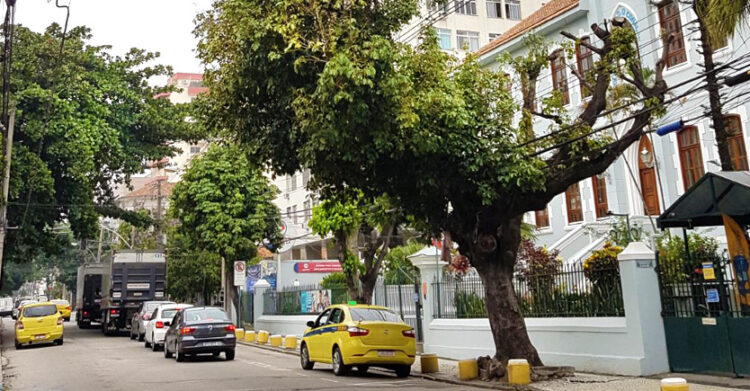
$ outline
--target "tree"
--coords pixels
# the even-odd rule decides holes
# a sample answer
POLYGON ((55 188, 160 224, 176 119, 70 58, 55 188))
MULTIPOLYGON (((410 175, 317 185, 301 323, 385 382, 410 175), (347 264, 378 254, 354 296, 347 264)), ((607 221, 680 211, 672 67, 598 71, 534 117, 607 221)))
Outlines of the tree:
MULTIPOLYGON (((180 182, 173 187, 167 218, 174 219, 176 225, 168 231, 170 247, 167 255, 176 259, 170 263, 174 269, 169 271, 168 283, 178 285, 169 289, 178 297, 189 291, 199 293, 196 288, 204 286, 202 293, 206 299, 213 290, 206 286, 216 277, 206 278, 203 273, 181 274, 187 271, 195 272, 204 268, 206 272, 218 269, 221 258, 231 265, 235 261, 248 261, 255 257, 258 246, 266 241, 276 247, 281 240, 279 212, 273 201, 278 191, 271 185, 258 168, 250 165, 244 151, 236 145, 229 144, 221 145, 210 146, 206 154, 192 161, 180 182)), ((236 293, 230 289, 227 293, 227 300, 239 305, 236 293)), ((225 270, 227 281, 232 281, 234 269, 230 266, 225 270)))
POLYGON ((218 65, 206 77, 211 90, 203 107, 206 117, 229 136, 250 146, 253 159, 285 172, 309 166, 318 189, 335 192, 343 187, 359 188, 367 198, 387 194, 393 206, 408 212, 434 235, 447 231, 482 278, 490 321, 498 359, 527 358, 534 366, 542 362, 529 339, 512 283, 524 212, 543 209, 551 199, 575 183, 604 171, 619 155, 641 137, 644 128, 661 112, 667 86, 663 79, 664 57, 656 64, 653 85, 645 82, 636 56, 633 30, 612 26, 611 31, 594 24, 591 29, 602 44, 579 43, 588 46, 599 58, 591 75, 580 78, 592 96, 579 115, 564 110, 559 91, 544 99, 538 113, 532 106, 537 71, 549 63, 549 53, 533 45, 525 61, 514 61, 523 82, 524 104, 519 105, 506 89, 510 80, 500 72, 483 69, 471 58, 460 63, 439 50, 434 32, 425 32, 423 43, 415 49, 392 41, 394 33, 415 14, 416 1, 302 2, 296 0, 243 2, 234 0, 218 0, 211 11, 199 18, 199 53, 205 63, 218 65), (618 138, 594 129, 606 107, 608 91, 613 75, 635 86, 643 96, 623 123, 624 130, 618 138), (530 115, 543 116, 551 121, 550 133, 542 139, 535 140, 530 115), (516 125, 516 114, 526 118, 516 125))
POLYGON ((150 77, 170 74, 169 68, 151 64, 158 58, 158 54, 133 49, 121 57, 107 53, 108 46, 90 46, 91 33, 86 27, 74 27, 67 34, 61 57, 59 53, 62 33, 59 25, 53 24, 42 34, 16 25, 10 84, 11 100, 17 109, 9 199, 8 225, 17 228, 8 232, 5 245, 5 262, 25 263, 41 254, 52 254, 58 251, 52 227, 63 221, 69 225, 76 239, 94 238, 98 236, 97 218, 100 213, 138 222, 133 215, 114 206, 114 186, 129 181, 130 175, 142 171, 144 161, 157 160, 174 152, 167 142, 189 137, 191 131, 183 120, 184 109, 154 96, 169 89, 148 86, 150 77))
MULTIPOLYGON (((721 165, 723 171, 732 171, 742 169, 733 165, 730 152, 728 127, 726 126, 720 90, 718 69, 713 57, 714 51, 722 46, 720 42, 726 42, 727 34, 712 29, 710 25, 712 19, 709 15, 709 8, 714 7, 723 8, 734 5, 737 1, 693 0, 692 7, 697 17, 701 47, 699 51, 703 58, 702 66, 706 75, 706 88, 708 92, 710 112, 709 112, 716 138, 716 143, 721 165)), ((731 19, 736 20, 736 16, 731 19)), ((677 1, 674 6, 677 7, 677 1)))
POLYGON ((387 198, 381 197, 369 205, 359 192, 341 192, 349 195, 327 200, 314 208, 310 226, 315 233, 323 237, 333 233, 338 260, 346 277, 346 283, 350 298, 360 303, 368 304, 372 302, 373 291, 385 260, 393 243, 393 237, 397 226, 398 218, 393 212, 389 211, 387 198), (358 248, 361 239, 362 249, 358 248), (361 254, 362 262, 357 254, 361 254))

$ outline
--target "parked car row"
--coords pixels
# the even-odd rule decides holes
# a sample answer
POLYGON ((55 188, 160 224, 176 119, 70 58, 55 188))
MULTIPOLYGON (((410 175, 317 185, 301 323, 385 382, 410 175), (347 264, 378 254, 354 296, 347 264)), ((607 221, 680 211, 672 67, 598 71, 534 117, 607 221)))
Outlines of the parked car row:
POLYGON ((187 304, 179 304, 167 301, 150 301, 143 303, 140 311, 136 312, 131 320, 131 328, 130 335, 131 339, 144 342, 144 346, 155 352, 163 349, 165 358, 175 357, 177 362, 183 362, 185 358, 202 354, 210 354, 217 357, 223 352, 227 360, 234 360, 236 346, 235 327, 223 309, 216 307, 197 307, 187 304))

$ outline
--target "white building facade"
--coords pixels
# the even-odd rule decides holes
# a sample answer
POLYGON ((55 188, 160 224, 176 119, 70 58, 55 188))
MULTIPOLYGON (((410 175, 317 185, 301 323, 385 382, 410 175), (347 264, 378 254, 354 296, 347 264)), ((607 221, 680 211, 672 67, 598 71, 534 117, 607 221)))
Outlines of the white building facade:
MULTIPOLYGON (((553 199, 545 210, 527 214, 526 221, 539 227, 538 242, 552 249, 560 250, 562 258, 571 262, 580 260, 602 245, 614 219, 609 213, 628 215, 632 224, 639 224, 647 231, 656 230, 655 219, 705 173, 720 170, 718 152, 710 119, 703 115, 708 109, 708 96, 705 90, 698 89, 685 97, 668 105, 666 115, 655 123, 656 127, 682 119, 689 120, 681 130, 661 137, 653 133, 645 135, 602 174, 580 182, 553 199)), ((669 49, 667 67, 663 75, 669 87, 687 81, 691 82, 670 91, 670 96, 677 96, 700 84, 702 75, 699 34, 694 28, 696 17, 689 4, 667 1, 656 5, 646 0, 631 1, 553 0, 524 20, 505 35, 478 51, 478 60, 485 67, 499 70, 498 57, 507 51, 514 56, 524 55, 523 36, 533 31, 553 43, 552 52, 566 39, 560 34, 563 30, 585 40, 598 41, 589 27, 594 23, 611 25, 613 18, 624 18, 636 32, 639 54, 644 67, 653 69, 662 51, 661 31, 676 33, 675 39, 669 49)), ((537 102, 557 88, 563 96, 571 115, 579 114, 587 99, 580 84, 567 65, 552 63, 539 77, 537 102)), ((740 86, 726 93, 724 117, 734 133, 730 141, 733 158, 739 170, 747 170, 748 106, 741 94, 746 87, 740 86)), ((739 59, 749 51, 740 34, 714 53, 716 62, 727 62, 739 59)), ((596 55, 579 47, 570 66, 585 69, 597 60, 596 55)), ((538 135, 547 133, 549 122, 543 119, 535 119, 535 130, 538 135)), ((613 137, 624 132, 629 121, 613 128, 613 137)), ((721 243, 726 241, 721 230, 709 230, 721 243)), ((602 118, 594 128, 608 124, 611 119, 602 118)), ((515 77, 510 69, 502 69, 515 77)), ((514 91, 520 101, 520 91, 514 91)))

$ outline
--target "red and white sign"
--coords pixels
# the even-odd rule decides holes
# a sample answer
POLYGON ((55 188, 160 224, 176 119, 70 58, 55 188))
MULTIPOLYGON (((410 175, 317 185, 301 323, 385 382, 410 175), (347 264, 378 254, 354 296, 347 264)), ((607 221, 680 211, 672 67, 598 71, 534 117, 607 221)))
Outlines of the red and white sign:
POLYGON ((294 268, 295 272, 300 273, 322 273, 341 272, 342 270, 341 266, 339 262, 335 261, 336 262, 299 262, 295 263, 294 268))

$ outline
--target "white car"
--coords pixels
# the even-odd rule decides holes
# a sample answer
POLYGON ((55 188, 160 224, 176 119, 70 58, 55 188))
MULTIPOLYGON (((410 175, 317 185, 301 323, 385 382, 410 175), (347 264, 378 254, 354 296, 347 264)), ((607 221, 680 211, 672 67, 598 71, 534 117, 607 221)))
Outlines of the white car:
POLYGON ((146 324, 150 319, 150 317, 155 309, 159 306, 165 304, 177 304, 174 302, 161 300, 163 301, 147 301, 141 304, 140 310, 134 313, 131 319, 130 338, 133 339, 138 339, 138 341, 144 341, 146 324))
POLYGON ((170 324, 176 313, 186 308, 193 307, 192 305, 186 304, 165 304, 156 308, 151 315, 150 320, 146 323, 145 332, 145 347, 147 348, 151 347, 153 351, 158 351, 163 345, 166 332, 170 325, 170 324))

